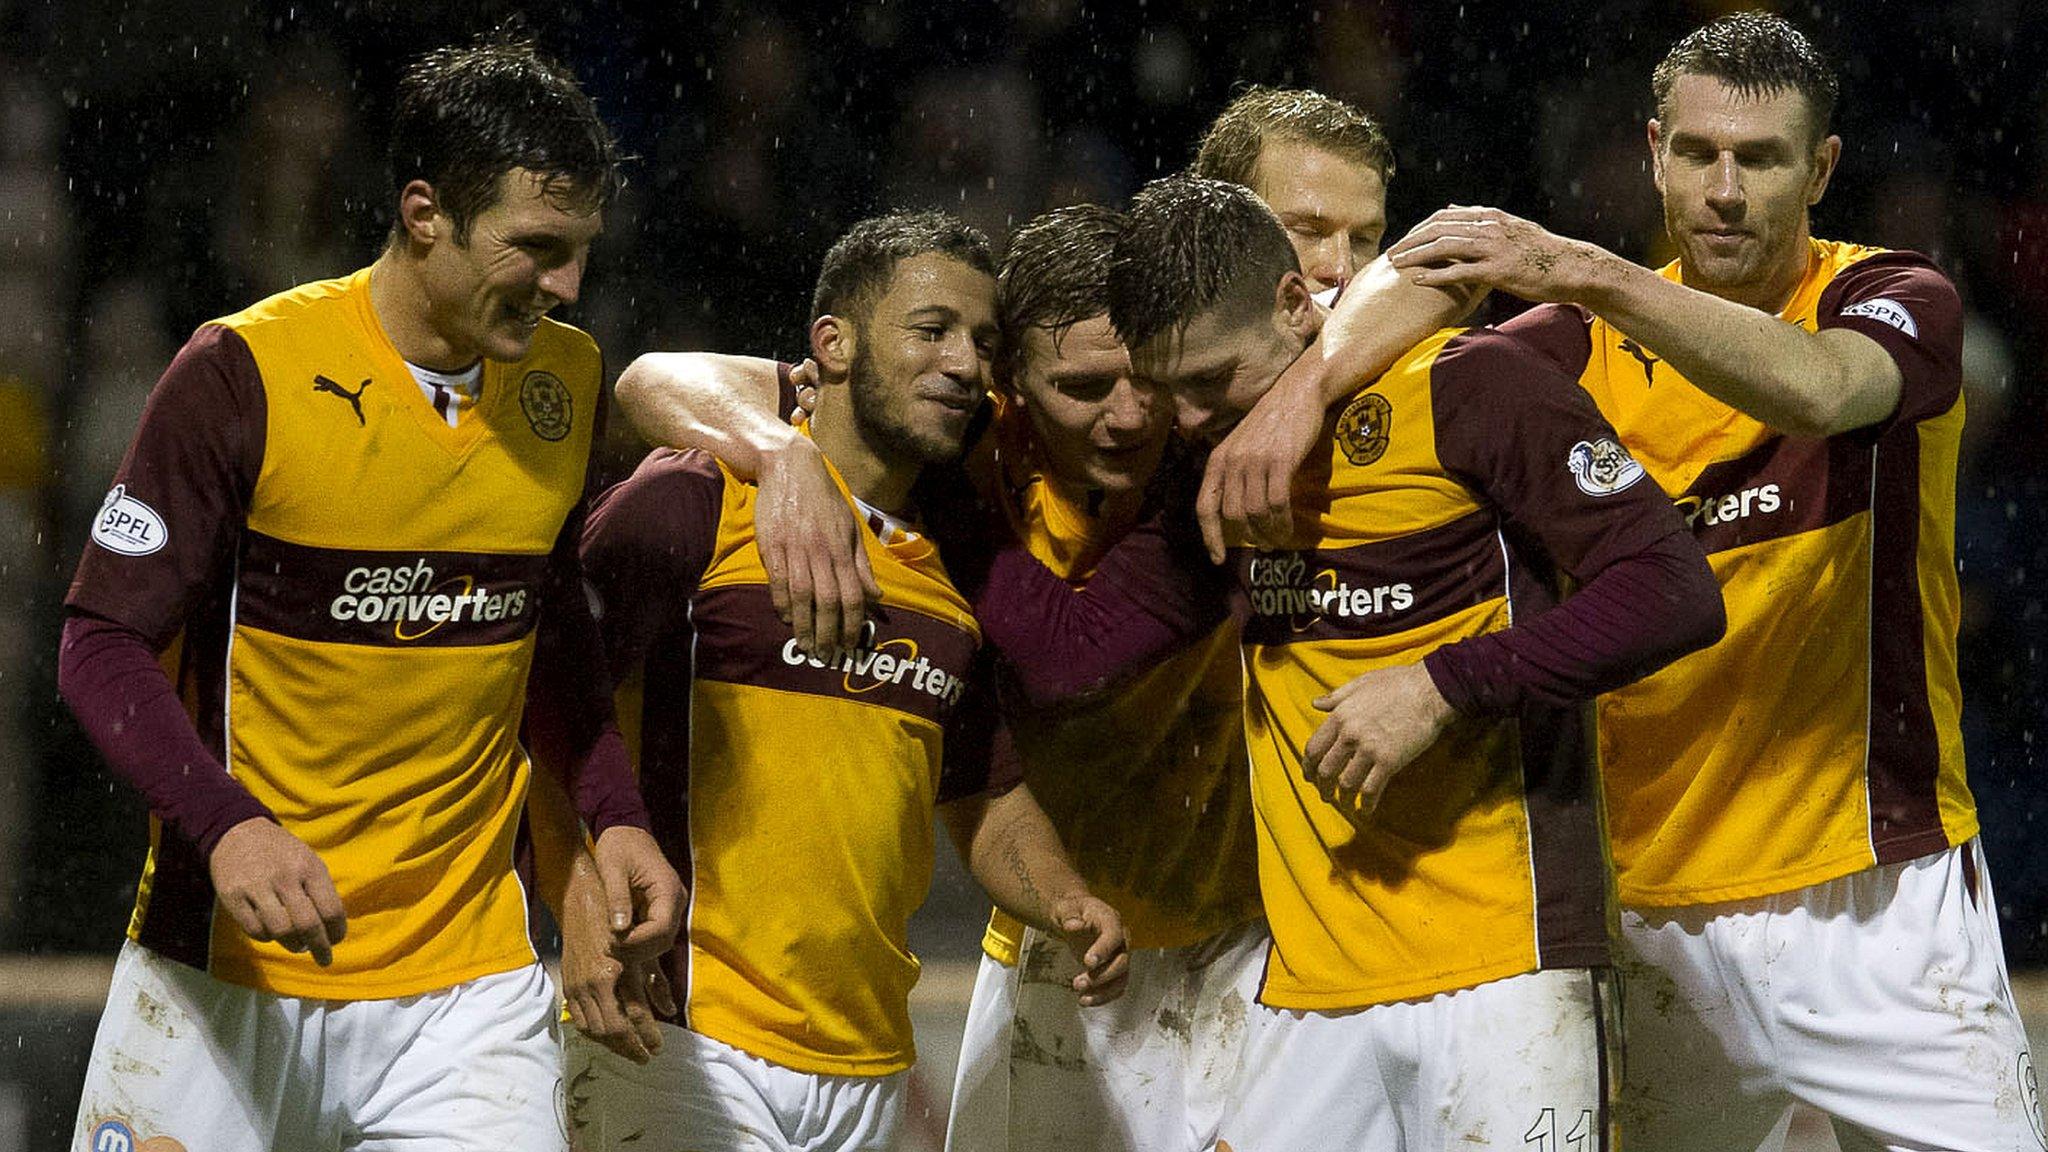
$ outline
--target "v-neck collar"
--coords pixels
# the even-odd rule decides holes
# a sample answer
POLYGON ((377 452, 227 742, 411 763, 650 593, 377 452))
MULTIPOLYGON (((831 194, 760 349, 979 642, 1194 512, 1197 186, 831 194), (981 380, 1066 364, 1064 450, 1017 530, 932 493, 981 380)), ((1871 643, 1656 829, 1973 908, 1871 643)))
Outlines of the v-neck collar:
POLYGON ((369 340, 378 375, 393 379, 392 391, 401 394, 391 403, 404 410, 451 458, 462 459, 487 437, 489 429, 508 389, 503 385, 507 366, 484 358, 480 380, 482 394, 470 415, 452 428, 426 397, 402 354, 396 349, 375 310, 369 285, 374 266, 361 269, 349 282, 349 292, 355 297, 359 320, 369 340))

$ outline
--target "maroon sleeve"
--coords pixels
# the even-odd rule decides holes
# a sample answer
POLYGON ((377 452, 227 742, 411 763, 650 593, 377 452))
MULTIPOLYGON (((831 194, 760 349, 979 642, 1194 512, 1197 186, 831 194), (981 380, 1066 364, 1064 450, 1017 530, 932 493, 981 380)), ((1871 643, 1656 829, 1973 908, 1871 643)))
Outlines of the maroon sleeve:
POLYGON ((127 626, 159 651, 169 644, 193 610, 232 578, 237 545, 263 459, 267 417, 262 382, 252 354, 242 338, 223 326, 201 327, 178 354, 150 394, 137 431, 98 514, 66 599, 69 607, 127 626))
POLYGON ((1457 712, 1471 716, 1508 715, 1526 704, 1570 705, 1632 682, 1677 658, 1719 640, 1726 626, 1721 590, 1690 535, 1673 534, 1613 562, 1561 604, 1504 630, 1439 648, 1423 661, 1439 691, 1457 712))
POLYGON ((614 719, 610 693, 603 677, 592 674, 605 666, 602 641, 584 589, 578 546, 598 477, 597 453, 604 440, 608 409, 606 392, 600 390, 593 416, 592 457, 586 469, 586 491, 559 531, 540 593, 541 608, 525 713, 525 738, 537 763, 559 773, 578 813, 594 836, 618 824, 650 831, 651 823, 633 775, 630 757, 614 719))
POLYGON ((199 734, 157 658, 197 607, 217 595, 232 577, 235 554, 264 450, 266 412, 260 376, 246 342, 225 327, 209 325, 195 332, 153 389, 133 440, 97 517, 70 589, 58 665, 59 691, 115 774, 142 792, 154 814, 208 855, 225 831, 246 819, 272 816, 225 768, 199 734))
POLYGON ((643 460, 632 476, 604 493, 593 506, 579 545, 583 576, 603 640, 603 689, 609 693, 637 666, 657 638, 684 620, 687 607, 713 555, 723 499, 723 474, 709 454, 658 449, 643 460))
POLYGON ((976 654, 966 696, 950 718, 946 728, 943 768, 936 798, 940 804, 975 795, 992 797, 1004 794, 1022 782, 1022 766, 998 710, 994 673, 994 656, 986 644, 976 654))
POLYGON ((1961 393, 1962 305, 1953 284, 1925 257, 1909 252, 1887 252, 1858 262, 1839 273, 1821 294, 1817 316, 1819 329, 1847 328, 1875 340, 1896 362, 1903 378, 1899 408, 1875 430, 1921 421, 1949 410, 1961 393))
POLYGON ((1031 708, 1046 707, 1101 690, 1138 673, 1212 630, 1228 609, 1228 584, 1224 570, 1210 563, 1190 536, 1174 527, 1171 518, 1186 515, 1184 508, 1170 507, 1154 513, 1122 537, 1105 554, 1085 586, 1077 589, 1034 558, 1020 542, 1006 545, 995 556, 976 602, 976 613, 990 642, 998 649, 1031 708))
POLYGON ((1578 701, 1629 682, 1718 638, 1726 623, 1721 597, 1704 557, 1669 498, 1629 456, 1588 395, 1551 360, 1499 332, 1475 331, 1451 341, 1434 365, 1431 386, 1439 460, 1500 510, 1510 536, 1532 541, 1556 568, 1579 582, 1579 590, 1562 605, 1522 620, 1502 632, 1449 645, 1424 660, 1435 683, 1455 709, 1470 715, 1503 714, 1525 703, 1578 701))
POLYGON ((207 857, 226 831, 249 818, 274 818, 268 809, 233 778, 205 746, 147 640, 129 627, 75 611, 64 622, 58 664, 58 689, 115 773, 143 794, 152 812, 207 857))
POLYGON ((1550 362, 1569 378, 1576 379, 1582 375, 1591 355, 1591 326, 1594 316, 1581 306, 1574 304, 1540 304, 1500 323, 1496 330, 1509 334, 1550 362))

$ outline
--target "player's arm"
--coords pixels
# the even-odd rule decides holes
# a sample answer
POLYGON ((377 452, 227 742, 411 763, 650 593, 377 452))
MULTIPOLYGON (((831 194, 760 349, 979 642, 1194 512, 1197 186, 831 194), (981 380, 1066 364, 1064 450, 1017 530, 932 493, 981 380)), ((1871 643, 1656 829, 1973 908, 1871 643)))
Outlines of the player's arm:
POLYGON ((1412 284, 1382 255, 1360 272, 1339 297, 1317 337, 1211 453, 1196 504, 1197 516, 1212 562, 1223 561, 1225 533, 1236 532, 1255 545, 1278 546, 1291 531, 1294 477, 1320 438, 1329 408, 1381 374, 1420 340, 1465 315, 1478 294, 1459 286, 1443 289, 1412 284))
POLYGON ((1534 351, 1498 333, 1477 332, 1448 347, 1433 371, 1437 453, 1444 464, 1485 495, 1506 521, 1503 531, 1532 539, 1579 587, 1561 605, 1517 619, 1506 629, 1437 648, 1419 662, 1367 672, 1313 703, 1331 715, 1305 746, 1305 769, 1328 793, 1357 793, 1359 809, 1369 812, 1394 774, 1427 748, 1455 717, 1507 716, 1531 705, 1567 706, 1627 684, 1719 639, 1726 624, 1720 589, 1696 541, 1668 498, 1631 460, 1602 479, 1585 480, 1573 468, 1574 454, 1598 446, 1616 462, 1627 459, 1618 439, 1576 381, 1534 351))
POLYGON ((277 942, 326 966, 346 931, 346 914, 325 864, 233 777, 195 729, 159 659, 195 608, 222 595, 261 463, 266 420, 261 380, 247 344, 225 328, 208 325, 187 342, 154 389, 71 586, 58 663, 58 689, 114 773, 138 789, 172 834, 186 838, 206 859, 218 904, 251 939, 277 942))
POLYGON ((985 646, 977 653, 967 695, 947 724, 937 802, 960 856, 997 905, 1026 923, 1062 937, 1083 969, 1071 985, 1085 1005, 1103 1004, 1122 994, 1128 969, 1126 937, 1117 911, 1090 893, 1041 808, 1023 783, 1023 766, 998 707, 994 673, 996 655, 985 646))
MULTIPOLYGON (((610 679, 591 673, 607 667, 605 646, 586 594, 580 548, 588 507, 588 497, 578 502, 559 531, 539 594, 540 607, 525 710, 525 737, 539 769, 556 775, 593 841, 589 850, 605 886, 614 949, 625 959, 648 959, 668 950, 681 926, 682 884, 652 835, 649 816, 613 714, 610 679)), ((562 877, 545 870, 562 861, 537 857, 543 891, 561 886, 562 877)))
POLYGON ((617 399, 643 437, 660 446, 708 451, 740 476, 758 482, 756 537, 776 610, 805 648, 818 653, 857 646, 868 603, 880 595, 867 561, 860 525, 837 488, 821 451, 787 419, 799 391, 788 367, 772 360, 698 352, 645 353, 629 365, 616 384, 617 399))
POLYGON ((1205 562, 1186 518, 1185 494, 1175 490, 1107 550, 1088 580, 1076 587, 1046 567, 1021 543, 1007 542, 995 554, 984 583, 975 596, 976 614, 990 643, 999 650, 1031 707, 1044 708, 1097 693, 1152 667, 1157 661, 1210 632, 1228 612, 1228 582, 1221 570, 1205 562))
MULTIPOLYGON (((700 454, 656 453, 644 460, 632 477, 598 497, 581 529, 578 549, 584 602, 595 619, 599 649, 583 673, 591 689, 609 696, 682 619, 710 558, 720 513, 723 480, 716 466, 700 454)), ((572 848, 583 841, 565 792, 536 772, 533 832, 538 856, 545 840, 555 845, 555 868, 568 863, 560 885, 564 991, 573 1023, 584 1033, 633 1060, 644 1061, 661 1046, 655 1013, 673 1014, 674 1006, 654 964, 660 951, 627 948, 614 927, 611 886, 572 848)), ((686 895, 677 883, 678 909, 686 895)), ((551 754, 537 747, 539 759, 551 754)))
POLYGON ((1685 286, 1590 243, 1557 236, 1533 223, 1491 208, 1454 208, 1438 212, 1389 252, 1394 262, 1420 286, 1491 286, 1534 301, 1581 303, 1660 357, 1698 388, 1769 426, 1792 434, 1828 436, 1880 423, 1899 409, 1904 378, 1892 354, 1866 331, 1833 326, 1811 333, 1774 315, 1685 286))

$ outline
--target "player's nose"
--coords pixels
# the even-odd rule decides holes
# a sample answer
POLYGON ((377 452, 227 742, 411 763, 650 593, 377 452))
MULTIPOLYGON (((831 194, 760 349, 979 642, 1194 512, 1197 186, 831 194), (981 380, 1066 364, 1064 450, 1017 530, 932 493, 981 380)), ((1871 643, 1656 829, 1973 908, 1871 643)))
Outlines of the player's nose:
POLYGON ((580 253, 574 258, 544 270, 539 277, 539 286, 541 290, 562 304, 572 304, 579 298, 581 281, 587 256, 580 253))
POLYGON ((1710 168, 1706 176, 1706 199, 1710 205, 1723 210, 1740 207, 1744 198, 1740 168, 1732 154, 1723 153, 1710 168))

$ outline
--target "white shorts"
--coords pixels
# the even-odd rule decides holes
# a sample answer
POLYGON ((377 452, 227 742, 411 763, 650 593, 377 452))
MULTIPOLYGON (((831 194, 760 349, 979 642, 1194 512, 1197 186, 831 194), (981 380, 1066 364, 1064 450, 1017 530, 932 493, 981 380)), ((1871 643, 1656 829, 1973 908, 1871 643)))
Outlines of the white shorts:
POLYGON ((1579 967, 1524 974, 1421 1000, 1385 1004, 1345 1013, 1299 1012, 1257 1007, 1239 1100, 1224 1120, 1222 1147, 1241 1152, 1601 1152, 1613 1148, 1610 1076, 1616 1046, 1612 974, 1579 967))
POLYGON ((566 1047, 570 1122, 578 1152, 886 1152, 895 1148, 904 1120, 908 1072, 879 1076, 834 1076, 802 1072, 769 1063, 700 1033, 662 1023, 662 1050, 646 1065, 637 1065, 579 1034, 571 1033, 566 1047))
POLYGON ((120 952, 93 1051, 71 1146, 74 1152, 269 1152, 273 1149, 347 1149, 351 1152, 500 1152, 508 1148, 566 1151, 555 989, 539 964, 396 1000, 334 1001, 283 997, 223 982, 129 941, 120 952))
POLYGON ((1771 897, 1679 909, 1626 909, 1624 1132, 1637 1148, 1747 1150, 1776 1146, 1777 1132, 1797 1101, 1830 1115, 1843 1149, 1946 1149, 1955 1152, 2038 1152, 2044 1145, 2027 1040, 2010 992, 1989 879, 1977 842, 1771 897))
POLYGON ((1271 937, 1259 921, 1182 948, 1133 951, 1124 995, 1104 1006, 1082 1007, 1069 983, 1081 969, 1064 942, 1034 930, 1026 932, 1015 968, 984 957, 969 1012, 948 1130, 948 1152, 997 1152, 1054 1148, 1111 1152, 1195 1152, 1212 1147, 1242 1059, 1248 1009, 1253 1003, 1271 937))

